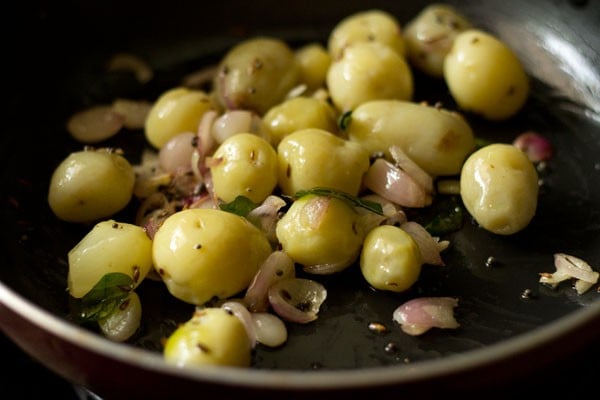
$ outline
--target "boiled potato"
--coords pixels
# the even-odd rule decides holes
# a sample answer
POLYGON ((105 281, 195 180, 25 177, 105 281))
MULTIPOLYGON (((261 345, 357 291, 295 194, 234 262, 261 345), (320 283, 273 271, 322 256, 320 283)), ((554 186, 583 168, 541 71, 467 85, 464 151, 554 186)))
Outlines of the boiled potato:
POLYGON ((152 242, 142 227, 127 223, 118 222, 114 220, 106 220, 98 223, 86 234, 84 238, 71 249, 68 254, 68 274, 67 278, 69 294, 76 298, 80 298, 87 294, 104 276, 110 273, 122 273, 129 276, 133 279, 134 288, 140 284, 152 268, 152 242))
POLYGON ((304 83, 309 91, 313 91, 324 86, 327 72, 331 63, 331 56, 325 47, 319 43, 311 43, 301 47, 295 52, 295 56, 299 65, 300 71, 300 82, 304 83))
POLYGON ((388 154, 391 146, 398 146, 416 163, 427 172, 434 176, 454 175, 458 174, 466 157, 471 153, 475 146, 474 136, 471 127, 461 115, 441 108, 404 101, 392 100, 378 100, 362 104, 354 110, 347 131, 349 140, 358 143, 371 154, 380 153, 388 154))
POLYGON ((440 3, 427 6, 413 19, 407 24, 404 30, 404 38, 407 50, 407 56, 411 64, 425 73, 438 78, 442 78, 444 60, 451 48, 456 35, 464 30, 472 28, 470 21, 453 7, 449 5, 440 3))
POLYGON ((369 166, 369 155, 360 144, 346 140, 322 129, 309 128, 296 131, 282 139, 278 146, 279 174, 278 183, 284 194, 292 195, 301 190, 307 190, 316 187, 326 187, 339 190, 353 195, 357 195, 362 183, 362 178, 369 166))
POLYGON ((352 206, 339 199, 312 195, 308 195, 300 198, 295 201, 277 224, 276 229, 276 234, 284 252, 290 256, 295 262, 305 266, 326 265, 336 266, 334 270, 340 270, 350 265, 356 260, 365 234, 359 228, 359 215, 352 206))
POLYGON ((155 234, 152 248, 154 267, 172 295, 179 299, 192 304, 201 305, 214 298, 227 298, 236 294, 247 288, 260 266, 271 252, 271 246, 265 235, 256 227, 243 217, 217 209, 187 209, 173 214, 164 221, 155 234))
POLYGON ((332 132, 337 132, 337 125, 336 114, 333 108, 325 101, 317 98, 307 97, 297 97, 285 101, 272 107, 265 115, 262 119, 267 130, 270 141, 274 146, 278 145, 282 138, 295 131, 308 128, 317 128, 332 132))
POLYGON ((182 324, 167 338, 163 351, 163 355, 166 362, 182 367, 189 367, 211 365, 249 367, 251 362, 251 345, 249 337, 241 320, 231 313, 222 308, 204 308, 195 312, 191 319, 182 324))
POLYGON ((364 241, 360 257, 360 266, 363 277, 375 289, 397 292, 407 291, 418 279, 423 263, 421 254, 418 245, 410 235, 397 226, 389 225, 381 225, 371 230, 367 235, 364 241))
POLYGON ((525 70, 516 54, 503 42, 498 38, 481 30, 469 29, 456 36, 451 50, 444 60, 444 78, 453 97, 461 108, 481 115, 490 120, 504 120, 513 116, 523 107, 528 97, 530 88, 529 80, 525 70))
POLYGON ((160 149, 172 138, 177 135, 184 132, 197 132, 201 120, 204 114, 215 107, 214 103, 208 94, 203 91, 190 89, 182 87, 176 87, 165 92, 159 97, 150 110, 145 122, 145 134, 147 139, 155 148, 160 149))
POLYGON ((282 101, 285 97, 300 81, 300 69, 293 50, 282 40, 269 37, 254 37, 241 42, 234 46, 225 56, 218 66, 218 72, 214 81, 215 91, 219 102, 225 109, 244 109, 256 112, 261 115, 274 105, 282 101))
POLYGON ((466 161, 460 175, 460 193, 466 208, 473 217, 483 228, 496 234, 509 235, 524 229, 530 222, 536 213, 538 194, 538 177, 535 167, 523 152, 514 146, 507 144, 498 143, 485 146, 472 154, 466 161))
POLYGON ((48 203, 54 214, 62 220, 70 222, 90 222, 109 217, 126 207, 132 198, 135 181, 135 173, 132 165, 120 154, 110 149, 103 148, 95 150, 88 149, 72 153, 63 160, 54 171, 51 177, 48 195, 48 203))
POLYGON ((405 56, 405 46, 400 23, 393 15, 385 11, 376 9, 372 9, 352 14, 341 20, 332 30, 328 39, 328 49, 334 60, 339 59, 347 47, 356 43, 369 42, 378 42, 388 46, 401 56, 405 56))
POLYGON ((216 149, 209 164, 212 178, 214 193, 223 201, 230 202, 239 196, 244 196, 256 203, 262 203, 273 191, 277 184, 278 176, 278 160, 276 151, 267 140, 250 133, 238 133, 228 138, 216 149))
POLYGON ((327 85, 332 100, 339 111, 345 112, 353 109, 364 102, 381 99, 411 100, 413 93, 413 78, 411 70, 405 59, 386 45, 376 42, 360 42, 346 47, 341 56, 333 62, 327 73, 327 85))

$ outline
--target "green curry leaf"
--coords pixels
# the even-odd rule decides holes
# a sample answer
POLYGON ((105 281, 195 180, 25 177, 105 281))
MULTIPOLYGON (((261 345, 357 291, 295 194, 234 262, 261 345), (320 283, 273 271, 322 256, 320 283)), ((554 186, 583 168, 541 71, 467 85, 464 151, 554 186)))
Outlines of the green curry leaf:
POLYGON ((344 192, 330 188, 316 187, 311 189, 299 191, 293 196, 295 200, 307 195, 313 195, 337 198, 346 202, 353 206, 364 208, 379 215, 383 215, 383 210, 381 204, 371 201, 362 199, 344 192))
POLYGON ((126 274, 117 272, 104 275, 92 289, 75 304, 77 318, 81 323, 97 321, 110 315, 128 296, 135 286, 132 278, 126 274))
POLYGON ((235 198, 232 202, 222 204, 219 206, 221 210, 225 211, 244 217, 246 217, 257 205, 248 198, 240 195, 235 198))

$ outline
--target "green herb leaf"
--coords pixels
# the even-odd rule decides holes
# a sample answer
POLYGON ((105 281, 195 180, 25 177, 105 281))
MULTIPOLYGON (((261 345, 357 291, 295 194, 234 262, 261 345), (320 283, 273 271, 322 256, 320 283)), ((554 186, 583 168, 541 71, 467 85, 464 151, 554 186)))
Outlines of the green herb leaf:
POLYGON ((110 273, 103 276, 93 288, 75 304, 77 319, 82 323, 93 321, 97 321, 110 315, 127 297, 134 287, 133 279, 128 275, 121 273, 110 273))
POLYGON ((380 215, 383 215, 383 210, 381 204, 371 201, 362 199, 344 192, 329 188, 317 187, 311 189, 299 191, 293 196, 295 200, 307 195, 313 195, 337 198, 338 199, 348 202, 351 206, 361 207, 380 215))
POLYGON ((465 213, 464 207, 459 200, 457 196, 438 196, 437 200, 418 220, 432 236, 439 236, 459 230, 462 227, 465 213))
POLYGON ((339 127, 341 131, 346 131, 346 130, 351 122, 352 118, 352 111, 347 111, 342 114, 341 115, 338 120, 338 127, 339 127))
POLYGON ((225 211, 244 217, 246 217, 257 205, 248 198, 244 196, 237 196, 232 202, 223 204, 219 206, 221 210, 225 211))

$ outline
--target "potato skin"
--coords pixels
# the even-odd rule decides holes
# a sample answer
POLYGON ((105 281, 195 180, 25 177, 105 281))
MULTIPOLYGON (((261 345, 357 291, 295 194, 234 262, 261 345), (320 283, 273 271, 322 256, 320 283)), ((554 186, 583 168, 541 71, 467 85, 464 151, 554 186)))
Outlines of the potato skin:
POLYGON ((444 77, 451 94, 461 108, 480 115, 490 120, 497 121, 508 119, 520 111, 529 96, 530 86, 529 79, 523 66, 513 51, 503 41, 489 33, 474 29, 469 29, 456 36, 452 47, 444 61, 444 77))
POLYGON ((388 46, 377 42, 359 42, 344 48, 341 57, 333 62, 327 73, 327 84, 333 103, 340 112, 345 112, 353 109, 365 102, 373 100, 384 99, 410 100, 413 95, 414 88, 412 71, 404 58, 388 46))
POLYGON ((355 43, 374 42, 378 42, 390 47, 400 56, 404 56, 406 51, 400 23, 393 15, 385 11, 377 9, 371 9, 354 13, 339 21, 337 25, 332 30, 328 39, 328 49, 334 60, 339 59, 345 48, 355 43))
POLYGON ((127 223, 123 223, 112 220, 98 222, 69 252, 68 257, 69 269, 67 278, 69 294, 76 298, 80 298, 89 292, 105 274, 120 272, 134 278, 134 288, 138 286, 152 268, 152 242, 142 227, 127 223))
POLYGON ((258 269, 271 252, 271 246, 266 236, 246 219, 237 215, 217 209, 186 209, 172 215, 165 220, 155 234, 152 249, 154 266, 172 295, 181 300, 192 304, 201 305, 214 298, 228 298, 247 288, 258 269))
POLYGON ((228 138, 218 147, 213 155, 213 161, 210 166, 214 191, 219 198, 226 202, 231 202, 238 196, 244 196, 256 203, 261 203, 272 193, 277 184, 278 164, 277 153, 268 141, 256 135, 249 133, 238 133, 228 138))
POLYGON ((215 90, 219 103, 226 109, 242 109, 254 111, 261 115, 274 105, 282 101, 291 89, 300 82, 300 67, 293 51, 284 41, 270 37, 254 37, 241 42, 233 47, 220 62, 217 75, 214 81, 215 90))
POLYGON ((301 190, 307 190, 317 187, 326 187, 339 190, 353 195, 357 195, 362 183, 362 178, 369 166, 369 155, 361 145, 344 139, 322 129, 309 128, 296 131, 283 139, 278 146, 279 174, 278 183, 284 194, 292 195, 301 190))
POLYGON ((497 143, 483 147, 472 154, 466 161, 460 175, 460 193, 465 207, 477 222, 485 229, 498 235, 510 235, 522 230, 528 225, 535 215, 538 199, 538 176, 535 167, 523 152, 517 148, 508 144, 497 143))
POLYGON ((179 134, 186 132, 191 132, 196 133, 200 122, 203 116, 208 110, 216 108, 212 100, 208 94, 199 90, 194 90, 182 87, 177 87, 166 91, 159 97, 150 110, 145 123, 145 135, 150 144, 159 149, 163 147, 170 139, 179 134))
POLYGON ((365 234, 358 227, 359 214, 350 206, 340 199, 310 195, 306 195, 296 200, 278 223, 276 229, 276 235, 284 250, 295 262, 305 266, 332 264, 341 265, 340 269, 348 266, 356 260, 365 234))
POLYGON ((357 143, 367 150, 369 154, 382 153, 389 155, 389 148, 394 145, 399 146, 416 163, 427 172, 434 176, 458 175, 463 163, 475 146, 474 135, 470 126, 460 114, 439 108, 406 101, 392 100, 376 100, 361 104, 352 113, 352 118, 347 130, 349 140, 357 143))
POLYGON ((62 220, 69 222, 94 222, 111 216, 126 207, 132 198, 135 181, 135 173, 131 164, 121 155, 107 149, 98 149, 96 150, 84 150, 71 153, 55 169, 51 177, 48 194, 48 203, 55 215, 62 220))
POLYGON ((371 230, 365 238, 360 258, 360 266, 363 276, 370 285, 376 289, 394 292, 402 292, 407 290, 418 280, 423 262, 419 247, 411 236, 400 228, 392 225, 381 225, 371 230))
POLYGON ((222 308, 208 307, 196 311, 191 319, 182 324, 167 338, 163 351, 163 356, 168 363, 183 367, 189 367, 211 365, 249 367, 251 362, 251 344, 247 333, 240 319, 222 308))
POLYGON ((299 66, 300 72, 300 82, 306 85, 309 92, 312 92, 319 88, 323 87, 325 83, 327 71, 329 68, 332 61, 331 56, 326 48, 321 43, 309 43, 295 51, 295 56, 299 66))

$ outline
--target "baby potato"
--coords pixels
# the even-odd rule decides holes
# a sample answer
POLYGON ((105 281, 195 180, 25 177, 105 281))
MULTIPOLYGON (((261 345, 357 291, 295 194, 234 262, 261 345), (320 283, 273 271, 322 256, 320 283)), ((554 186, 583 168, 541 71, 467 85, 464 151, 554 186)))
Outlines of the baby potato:
POLYGON ((353 195, 357 195, 362 183, 362 177, 369 167, 370 162, 368 153, 359 143, 348 141, 325 130, 313 128, 308 128, 296 131, 283 138, 277 149, 279 165, 278 184, 284 194, 292 195, 301 190, 307 190, 316 187, 325 187, 335 189, 353 195))
POLYGON ((192 304, 201 305, 214 298, 224 299, 234 295, 247 288, 260 266, 271 252, 271 246, 265 235, 255 226, 243 217, 217 209, 185 209, 168 217, 159 228, 155 234, 152 248, 154 267, 172 295, 181 300, 192 304))
POLYGON ((48 203, 54 214, 62 220, 70 222, 90 222, 99 220, 110 216, 125 208, 132 198, 135 181, 135 173, 131 164, 120 154, 110 149, 102 148, 94 150, 84 150, 72 153, 63 160, 54 171, 51 177, 48 195, 48 203))
POLYGON ((308 91, 313 91, 324 86, 327 72, 331 63, 331 56, 325 47, 319 43, 309 43, 296 50, 295 54, 300 70, 300 82, 304 83, 307 87, 308 91))
POLYGON ((276 235, 283 249, 295 262, 305 266, 326 265, 336 266, 335 270, 339 271, 353 263, 357 258, 365 234, 359 229, 359 214, 347 203, 339 199, 312 195, 306 195, 294 201, 287 212, 276 225, 276 235))
POLYGON ((363 277, 374 289, 396 292, 402 292, 407 290, 417 281, 420 274, 423 262, 418 245, 410 235, 399 227, 392 225, 380 225, 371 230, 365 238, 360 257, 360 266, 363 277))
POLYGON ((273 191, 277 184, 278 176, 278 160, 276 151, 267 140, 250 133, 238 133, 228 138, 216 149, 209 164, 212 177, 214 193, 217 197, 226 202, 230 202, 239 196, 244 196, 256 203, 262 203, 273 191))
POLYGON ((456 35, 464 30, 472 28, 470 21, 451 6, 446 4, 431 4, 423 9, 418 15, 407 24, 404 30, 404 39, 407 51, 407 56, 411 64, 425 73, 438 78, 443 78, 443 67, 444 59, 451 48, 456 35))
POLYGON ((251 345, 249 337, 243 324, 239 318, 222 308, 212 308, 197 309, 191 319, 182 324, 167 338, 163 351, 164 360, 179 367, 189 367, 211 365, 249 367, 251 362, 251 345))
POLYGON ((190 89, 182 87, 177 87, 164 92, 157 100, 151 108, 145 122, 145 135, 147 139, 155 148, 160 149, 172 138, 177 135, 184 132, 197 132, 199 124, 205 112, 215 107, 209 95, 203 91, 190 89))
POLYGON ((496 143, 483 147, 472 154, 466 161, 460 175, 460 194, 466 208, 473 217, 482 227, 491 232, 502 235, 510 235, 523 229, 530 223, 536 212, 538 197, 538 177, 535 167, 523 151, 509 144, 496 143))
POLYGON ((346 131, 350 141, 355 142, 367 150, 369 154, 383 153, 389 156, 389 148, 395 145, 400 147, 414 162, 431 175, 436 176, 455 175, 460 172, 463 162, 475 147, 475 140, 471 127, 460 114, 436 107, 406 101, 392 100, 379 100, 363 103, 353 111, 351 120, 346 131))
POLYGON ((388 46, 399 55, 403 57, 405 54, 405 46, 400 23, 393 15, 385 11, 376 9, 372 9, 355 13, 350 15, 338 22, 331 32, 328 41, 328 49, 334 60, 338 60, 347 47, 356 43, 369 42, 378 42, 388 46))
POLYGON ((219 102, 225 109, 242 109, 254 111, 261 115, 274 105, 282 101, 289 92, 300 82, 300 68, 293 51, 285 42, 279 39, 268 37, 254 37, 241 42, 234 46, 219 63, 217 76, 214 81, 215 91, 219 102))
POLYGON ((444 60, 444 78, 451 94, 460 107, 494 121, 504 120, 513 116, 522 108, 528 97, 530 88, 529 80, 523 66, 517 56, 507 45, 498 38, 490 34, 479 30, 469 29, 456 36, 451 50, 444 60))
POLYGON ((337 123, 335 111, 328 103, 321 99, 310 97, 296 97, 285 101, 274 106, 264 115, 263 120, 264 126, 266 127, 271 144, 277 147, 282 138, 295 131, 308 128, 317 128, 332 132, 337 132, 337 123))
POLYGON ((111 273, 123 273, 133 278, 134 289, 140 284, 152 268, 152 242, 142 227, 127 223, 118 222, 114 220, 106 220, 96 224, 68 253, 68 274, 67 278, 69 294, 73 297, 80 298, 87 294, 98 282, 105 275, 111 273))
POLYGON ((326 83, 332 100, 338 111, 345 112, 351 110, 365 102, 380 99, 387 99, 410 100, 413 94, 413 78, 411 69, 405 59, 388 46, 377 42, 360 42, 345 47, 340 57, 333 62, 328 71, 326 83))

